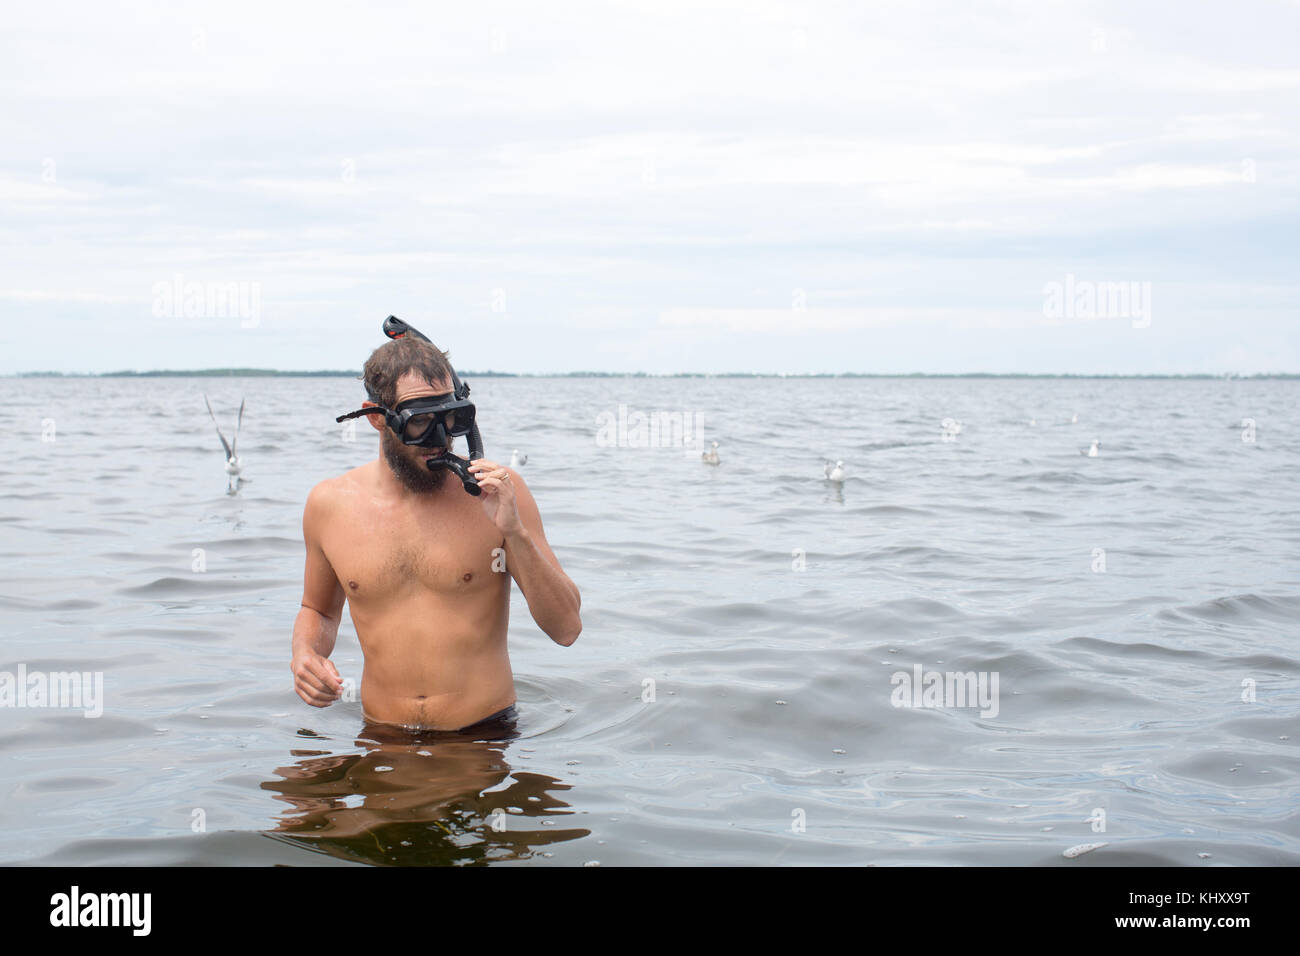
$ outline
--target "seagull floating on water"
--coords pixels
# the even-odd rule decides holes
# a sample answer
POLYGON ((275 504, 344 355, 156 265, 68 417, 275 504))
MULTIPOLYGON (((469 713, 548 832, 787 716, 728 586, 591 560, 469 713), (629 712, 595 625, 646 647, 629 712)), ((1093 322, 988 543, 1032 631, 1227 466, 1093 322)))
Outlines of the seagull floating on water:
POLYGON ((225 469, 231 483, 234 484, 239 478, 242 468, 242 463, 236 452, 236 448, 239 429, 242 424, 242 416, 244 412, 245 403, 242 398, 233 442, 228 442, 217 422, 206 395, 204 395, 206 405, 224 449, 226 457, 225 469))
POLYGON ((721 462, 718 453, 718 442, 712 441, 710 449, 702 453, 702 459, 703 463, 711 465, 717 465, 721 462))
POLYGON ((1100 441, 1095 439, 1087 450, 1080 450, 1080 454, 1085 455, 1088 457, 1099 457, 1100 441))
POLYGON ((511 456, 510 467, 516 469, 523 466, 527 463, 528 457, 527 455, 520 456, 518 449, 514 449, 511 456))
POLYGON ((836 461, 833 467, 829 460, 825 464, 824 470, 825 478, 833 482, 842 483, 846 477, 846 473, 843 467, 843 461, 836 461))
POLYGON ((942 433, 945 438, 955 438, 962 430, 962 422, 951 418, 944 418, 941 424, 942 433))
POLYGON ((1073 414, 1071 419, 1069 423, 1072 424, 1078 424, 1078 416, 1077 412, 1073 414))

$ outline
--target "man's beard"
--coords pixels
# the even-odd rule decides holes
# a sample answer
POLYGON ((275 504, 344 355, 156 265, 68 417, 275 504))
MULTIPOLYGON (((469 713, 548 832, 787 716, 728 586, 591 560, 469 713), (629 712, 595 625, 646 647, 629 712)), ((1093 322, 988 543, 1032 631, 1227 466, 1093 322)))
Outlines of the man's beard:
POLYGON ((386 428, 381 434, 381 446, 385 459, 397 479, 408 489, 417 493, 429 493, 437 490, 443 485, 447 469, 441 467, 431 470, 427 467, 422 459, 414 459, 403 453, 406 448, 419 446, 408 446, 401 442, 386 428))

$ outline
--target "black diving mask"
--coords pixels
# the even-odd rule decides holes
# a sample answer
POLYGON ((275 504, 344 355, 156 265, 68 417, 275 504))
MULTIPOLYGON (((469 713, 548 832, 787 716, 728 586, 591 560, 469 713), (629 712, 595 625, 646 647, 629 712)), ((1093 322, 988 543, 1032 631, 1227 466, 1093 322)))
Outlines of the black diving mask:
POLYGON ((442 448, 449 448, 452 438, 468 435, 475 426, 475 406, 467 400, 456 399, 454 393, 423 397, 406 400, 389 409, 381 405, 361 409, 338 417, 338 422, 369 414, 383 414, 388 427, 405 445, 442 448))
MULTIPOLYGON (((442 455, 427 460, 426 464, 430 471, 445 467, 454 471, 461 480, 466 492, 476 496, 482 493, 476 479, 468 471, 468 463, 483 457, 482 441, 477 428, 474 404, 468 400, 469 386, 461 382, 452 368, 453 392, 440 395, 419 397, 399 402, 391 409, 379 404, 359 409, 336 418, 337 423, 372 414, 383 414, 388 428, 406 445, 444 449, 442 455), (461 436, 467 436, 469 448, 469 461, 450 454, 451 439, 461 436)), ((428 338, 395 316, 388 316, 383 325, 384 333, 395 340, 408 334, 427 342, 428 338)))

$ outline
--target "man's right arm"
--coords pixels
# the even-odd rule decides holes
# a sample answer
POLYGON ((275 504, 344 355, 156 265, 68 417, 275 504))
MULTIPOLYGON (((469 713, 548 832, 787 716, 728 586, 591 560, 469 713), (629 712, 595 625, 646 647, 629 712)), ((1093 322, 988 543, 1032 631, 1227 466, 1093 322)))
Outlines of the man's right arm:
POLYGON ((328 706, 341 695, 342 681, 329 656, 333 651, 345 597, 336 575, 321 547, 320 534, 327 516, 327 493, 322 483, 311 490, 304 509, 303 532, 306 552, 302 606, 295 621, 292 640, 292 670, 296 692, 305 702, 318 707, 328 706))

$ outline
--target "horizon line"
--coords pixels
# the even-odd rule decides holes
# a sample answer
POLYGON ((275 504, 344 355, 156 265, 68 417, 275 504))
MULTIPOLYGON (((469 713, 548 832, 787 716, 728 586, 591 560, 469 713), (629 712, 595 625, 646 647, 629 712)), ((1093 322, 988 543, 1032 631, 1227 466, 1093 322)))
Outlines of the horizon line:
MULTIPOLYGON (((524 373, 489 370, 466 370, 460 372, 461 377, 530 378, 961 378, 1166 379, 1226 380, 1239 379, 1298 379, 1300 373, 1291 372, 1251 373, 1142 373, 974 372, 936 373, 914 371, 905 373, 847 372, 669 372, 665 373, 582 370, 566 372, 524 373)), ((0 378, 92 378, 115 377, 351 377, 360 380, 361 375, 355 370, 289 370, 230 367, 232 368, 133 370, 94 372, 32 371, 0 374, 0 378)))

